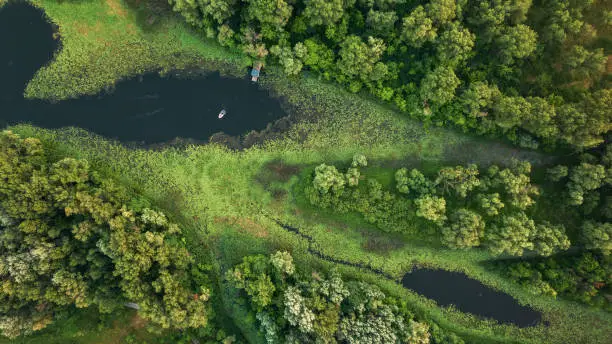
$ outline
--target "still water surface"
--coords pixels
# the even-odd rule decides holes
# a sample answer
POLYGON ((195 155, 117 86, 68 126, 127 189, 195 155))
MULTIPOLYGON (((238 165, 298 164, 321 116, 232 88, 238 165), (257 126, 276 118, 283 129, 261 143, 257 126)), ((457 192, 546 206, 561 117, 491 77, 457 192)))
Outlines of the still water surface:
POLYGON ((27 83, 38 69, 50 61, 59 44, 52 36, 52 29, 45 19, 42 12, 26 4, 10 4, 0 10, 0 127, 23 122, 46 128, 57 128, 69 126, 80 127, 104 136, 122 141, 135 141, 149 144, 169 141, 177 137, 206 140, 214 133, 221 132, 231 135, 238 135, 265 128, 267 124, 286 115, 277 99, 269 97, 267 92, 248 80, 245 71, 245 79, 225 78, 215 74, 195 79, 180 79, 176 77, 163 77, 153 74, 120 82, 112 93, 53 103, 43 101, 23 99, 23 92, 27 83), (216 117, 223 108, 228 114, 220 120, 216 117))

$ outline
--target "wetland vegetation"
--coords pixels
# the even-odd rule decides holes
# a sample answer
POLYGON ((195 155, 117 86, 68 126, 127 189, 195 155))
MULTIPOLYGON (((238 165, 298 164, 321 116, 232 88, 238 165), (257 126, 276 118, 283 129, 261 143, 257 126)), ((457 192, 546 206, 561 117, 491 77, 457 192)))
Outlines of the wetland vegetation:
POLYGON ((607 343, 612 334, 612 225, 612 150, 606 136, 612 125, 610 78, 611 7, 606 1, 336 0, 207 0, 198 2, 154 0, 0 1, 0 44, 0 107, 0 176, 0 334, 0 343, 286 343, 569 343, 607 343), (248 82, 246 67, 263 60, 264 72, 258 85, 248 82), (217 120, 219 108, 227 108, 227 119, 217 120), (162 143, 152 149, 134 143, 162 143), (137 303, 139 310, 126 309, 125 303, 137 303), (178 137, 182 145, 163 145, 178 137))

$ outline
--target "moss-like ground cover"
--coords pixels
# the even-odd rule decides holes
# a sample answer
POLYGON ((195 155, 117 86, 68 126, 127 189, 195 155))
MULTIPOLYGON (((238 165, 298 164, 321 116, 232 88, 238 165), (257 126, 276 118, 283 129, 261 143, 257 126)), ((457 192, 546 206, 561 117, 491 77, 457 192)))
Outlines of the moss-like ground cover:
POLYGON ((43 9, 51 21, 59 26, 59 35, 62 47, 53 62, 41 69, 29 84, 25 92, 26 98, 62 99, 95 94, 104 89, 110 89, 119 79, 155 70, 164 71, 201 65, 205 61, 209 64, 230 64, 236 66, 244 66, 249 64, 249 60, 238 54, 226 51, 215 45, 202 44, 201 40, 174 16, 154 16, 150 21, 135 4, 130 8, 120 0, 93 0, 79 1, 31 0, 34 5, 43 9))
MULTIPOLYGON (((370 272, 339 265, 342 272, 378 284, 389 293, 402 297, 420 314, 459 334, 470 343, 567 343, 567 337, 582 343, 606 343, 612 320, 609 314, 572 303, 529 294, 518 286, 484 269, 480 263, 491 258, 490 254, 475 250, 466 252, 443 249, 408 237, 395 238, 403 244, 374 250, 366 243, 374 237, 384 241, 388 237, 354 218, 326 213, 310 207, 303 197, 300 177, 318 163, 346 162, 356 152, 364 153, 381 167, 372 174, 388 179, 387 167, 417 167, 433 169, 444 164, 474 162, 484 166, 493 163, 505 163, 512 156, 530 160, 536 165, 548 165, 555 157, 518 150, 505 145, 463 135, 440 128, 423 128, 420 124, 404 119, 390 109, 307 76, 301 79, 288 80, 270 68, 262 84, 273 93, 286 98, 290 108, 317 120, 300 120, 280 138, 241 152, 231 151, 218 145, 192 146, 185 149, 165 149, 160 151, 132 150, 77 130, 50 131, 24 126, 12 128, 23 136, 37 136, 63 154, 86 159, 106 174, 134 187, 182 224, 191 249, 203 262, 211 262, 220 273, 247 255, 285 249, 291 251, 297 263, 317 269, 325 269, 333 265, 308 254, 308 242, 276 225, 273 217, 296 226, 314 238, 313 246, 326 255, 352 262, 366 263, 398 278, 414 264, 459 270, 507 293, 542 312, 549 325, 523 329, 480 320, 452 309, 443 309, 392 281, 382 279, 370 272)), ((37 74, 26 90, 27 97, 62 98, 95 93, 124 77, 151 70, 186 67, 194 62, 219 61, 240 66, 246 64, 240 56, 203 41, 173 18, 163 20, 150 29, 144 29, 136 11, 121 3, 112 1, 58 2, 51 0, 34 0, 60 28, 63 48, 52 63, 37 74)), ((228 314, 248 339, 259 339, 254 319, 242 316, 244 311, 231 296, 218 291, 228 314)))

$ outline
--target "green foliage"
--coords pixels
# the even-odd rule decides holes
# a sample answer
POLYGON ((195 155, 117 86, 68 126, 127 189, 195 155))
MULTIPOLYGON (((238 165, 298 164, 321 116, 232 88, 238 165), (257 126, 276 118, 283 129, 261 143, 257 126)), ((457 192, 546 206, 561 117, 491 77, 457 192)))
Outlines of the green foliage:
POLYGON ((346 182, 344 176, 338 172, 335 166, 331 166, 322 164, 315 169, 315 176, 313 180, 313 185, 318 192, 322 194, 326 194, 330 192, 330 191, 337 194, 341 193, 346 182))
POLYGON ((450 248, 461 249, 480 246, 480 241, 484 235, 485 223, 480 215, 467 209, 459 209, 450 216, 449 225, 442 227, 442 243, 450 248))
POLYGON ((327 275, 314 271, 310 274, 299 268, 291 274, 273 274, 279 257, 284 261, 293 260, 290 254, 275 252, 268 261, 264 255, 243 257, 243 262, 227 272, 227 279, 234 288, 245 291, 249 305, 264 332, 267 342, 324 343, 361 343, 365 342, 380 343, 403 343, 426 344, 430 342, 429 326, 425 323, 416 321, 406 307, 396 299, 386 295, 376 287, 365 282, 351 281, 344 281, 341 275, 334 271, 327 275), (266 290, 267 302, 263 306, 258 298, 260 294, 250 292, 247 285, 263 278, 274 283, 266 290))
POLYGON ((605 223, 601 223, 590 221, 586 221, 582 227, 582 234, 585 244, 588 249, 599 250, 605 255, 610 255, 612 252, 612 223, 607 222, 605 223))
POLYGON ((444 198, 429 195, 425 195, 415 200, 415 204, 417 208, 416 215, 437 223, 443 223, 446 219, 446 202, 444 198))
POLYGON ((468 192, 474 189, 480 185, 480 181, 478 178, 479 172, 477 166, 472 164, 466 168, 459 166, 453 168, 451 167, 446 167, 439 170, 437 178, 435 182, 437 186, 441 187, 444 192, 449 193, 451 189, 459 196, 463 198, 467 197, 468 192))
POLYGON ((209 290, 204 281, 196 281, 188 274, 193 260, 185 248, 174 243, 180 230, 177 225, 169 222, 163 213, 146 208, 137 213, 123 206, 129 199, 125 190, 91 170, 87 161, 68 158, 52 160, 39 140, 31 138, 23 139, 9 131, 0 133, 0 177, 4 182, 0 192, 0 210, 3 229, 0 233, 0 277, 3 281, 0 290, 0 327, 4 336, 13 337, 44 328, 52 321, 54 313, 70 305, 80 308, 96 306, 103 312, 109 312, 127 301, 139 303, 141 316, 162 327, 180 329, 205 327, 209 316, 207 304, 209 290))
POLYGON ((440 106, 450 102, 455 96, 455 91, 461 82, 452 69, 448 67, 439 66, 427 74, 420 85, 420 95, 422 100, 426 101, 430 101, 434 104, 440 106))
POLYGON ((558 296, 578 301, 592 306, 605 308, 609 311, 612 304, 604 295, 610 292, 611 286, 606 282, 612 269, 610 256, 602 256, 587 252, 576 256, 554 256, 543 260, 539 259, 517 262, 503 261, 493 264, 501 273, 516 281, 535 294, 549 295, 554 297, 558 296))
POLYGON ((408 194, 414 194, 415 196, 424 195, 430 194, 434 192, 435 188, 434 183, 425 177, 420 171, 416 169, 412 169, 409 174, 407 168, 402 168, 395 172, 395 178, 397 190, 401 193, 408 194))
POLYGON ((606 174, 604 166, 600 165, 595 165, 583 162, 579 165, 575 166, 570 170, 569 177, 569 181, 567 184, 570 200, 570 204, 577 205, 581 205, 584 201, 584 197, 587 192, 598 189, 603 184, 606 174))
POLYGON ((558 165, 551 168, 547 169, 547 177, 550 181, 557 182, 564 178, 568 176, 568 167, 563 165, 558 165))
POLYGON ((531 240, 536 230, 534 221, 528 218, 523 212, 510 216, 506 216, 502 217, 499 223, 492 223, 486 233, 485 237, 486 241, 486 245, 492 253, 499 255, 503 253, 520 256, 526 250, 534 250, 534 245, 531 240))

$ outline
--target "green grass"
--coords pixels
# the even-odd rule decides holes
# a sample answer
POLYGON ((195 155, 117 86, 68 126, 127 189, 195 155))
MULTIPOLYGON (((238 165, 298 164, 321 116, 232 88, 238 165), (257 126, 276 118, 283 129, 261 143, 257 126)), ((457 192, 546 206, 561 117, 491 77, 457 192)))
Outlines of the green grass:
POLYGON ((141 12, 130 8, 120 0, 88 0, 78 1, 30 0, 34 5, 43 9, 51 21, 59 26, 59 31, 62 47, 50 64, 42 68, 28 85, 25 92, 26 98, 63 99, 95 94, 103 90, 111 89, 118 80, 149 71, 158 70, 162 72, 181 68, 206 66, 219 68, 223 66, 233 66, 236 70, 249 64, 249 60, 239 54, 228 51, 212 44, 201 44, 202 40, 190 29, 174 16, 158 16, 154 24, 149 25, 147 20, 142 18, 141 12))

